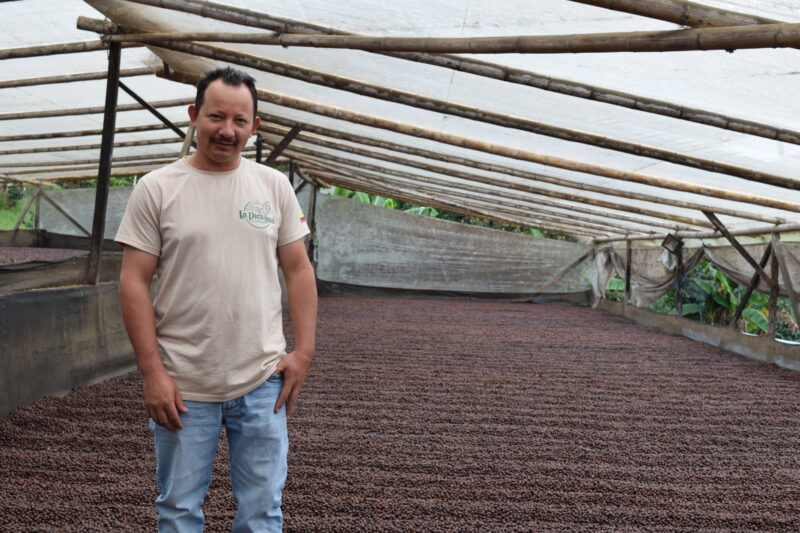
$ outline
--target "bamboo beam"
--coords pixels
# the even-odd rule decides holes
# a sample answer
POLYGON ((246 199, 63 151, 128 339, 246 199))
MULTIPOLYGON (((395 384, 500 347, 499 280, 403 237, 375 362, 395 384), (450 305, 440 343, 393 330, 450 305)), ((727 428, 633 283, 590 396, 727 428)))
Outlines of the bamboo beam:
MULTIPOLYGON (((779 293, 779 287, 778 283, 772 283, 770 290, 768 304, 768 334, 769 338, 774 339, 776 334, 777 326, 777 304, 779 293)), ((777 280, 779 275, 779 263, 777 258, 777 254, 773 253, 771 260, 771 273, 773 278, 777 280)))
MULTIPOLYGON (((13 167, 13 170, 7 170, 7 172, 15 173, 17 169, 22 168, 49 167, 48 166, 56 167, 59 166, 67 167, 75 165, 81 165, 92 164, 96 165, 97 159, 90 159, 63 161, 65 160, 33 162, 21 162, 5 165, 5 168, 13 167)), ((118 156, 113 159, 116 162, 138 161, 161 158, 172 158, 173 160, 178 157, 178 152, 168 152, 164 153, 127 156, 118 156)), ((1 162, 0 166, 4 166, 1 162)))
MULTIPOLYGON (((12 120, 32 118, 44 118, 62 116, 97 114, 105 112, 102 106, 91 107, 49 110, 29 112, 10 113, 0 114, 0 121, 5 120, 12 120)), ((188 98, 166 100, 151 103, 152 106, 157 108, 182 106, 194 103, 194 97, 188 98)), ((137 110, 143 109, 142 105, 138 104, 125 104, 117 106, 117 112, 137 110)))
MULTIPOLYGON (((120 88, 121 88, 140 105, 147 110, 181 138, 183 140, 186 136, 185 132, 184 132, 165 116, 162 114, 153 106, 126 85, 120 81, 118 83, 120 88)), ((197 147, 194 142, 190 141, 193 147, 197 147)))
POLYGON ((180 158, 184 157, 188 154, 191 147, 196 147, 196 143, 194 141, 195 128, 194 128, 193 124, 189 123, 186 134, 183 139, 183 144, 180 153, 180 158))
POLYGON ((536 291, 535 294, 540 294, 559 281, 565 275, 579 265, 586 259, 595 255, 595 250, 593 246, 586 252, 559 272, 536 291))
MULTIPOLYGON (((433 141, 519 160, 603 176, 608 178, 639 182, 657 187, 674 188, 683 192, 693 192, 701 195, 718 197, 730 200, 761 204, 762 199, 739 193, 731 193, 727 191, 666 180, 639 174, 545 156, 522 150, 513 149, 442 133, 388 120, 352 112, 283 95, 258 89, 259 98, 276 105, 307 111, 315 114, 363 125, 387 130, 433 141)), ((745 211, 715 209, 718 213, 756 220, 767 221, 779 224, 786 220, 779 217, 765 217, 745 211)), ((169 77, 189 83, 196 77, 177 73, 170 73, 169 77)), ((771 208, 775 206, 774 201, 765 199, 771 208)), ((776 201, 784 206, 785 202, 776 201)))
MULTIPOLYGON (((569 181, 521 171, 507 167, 503 167, 474 160, 449 156, 437 151, 429 151, 380 141, 305 124, 304 128, 318 134, 337 138, 421 157, 508 175, 537 182, 549 183, 569 188, 573 188, 626 197, 633 197, 633 193, 624 193, 620 195, 614 189, 579 184, 569 181)), ((472 173, 466 173, 450 168, 437 166, 427 162, 424 163, 379 152, 327 141, 301 133, 300 141, 379 160, 446 174, 463 179, 514 190, 518 190, 540 195, 546 195, 544 188, 519 184, 472 173)), ((662 220, 648 221, 607 211, 603 213, 573 205, 567 206, 559 205, 567 209, 608 217, 644 225, 665 227, 675 230, 692 228, 687 225, 671 224, 662 220)), ((645 195, 635 195, 637 199, 654 202, 659 200, 645 195)), ((260 131, 277 132, 274 127, 261 125, 260 131)), ((616 204, 608 204, 601 206, 614 210, 624 209, 616 204)), ((712 227, 707 222, 697 220, 702 227, 712 227)), ((575 201, 585 201, 586 197, 574 196, 575 201)), ((268 121, 274 121, 276 117, 270 114, 268 121)), ((671 216, 660 212, 660 217, 671 216)))
POLYGON ((266 159, 264 165, 272 165, 276 161, 278 157, 290 144, 297 136, 300 132, 302 128, 300 125, 294 125, 291 129, 279 143, 275 146, 266 159))
MULTIPOLYGON (((45 153, 67 151, 75 151, 97 149, 101 148, 101 144, 93 144, 89 145, 75 145, 48 147, 17 149, 0 151, 0 155, 13 155, 35 153, 45 153)), ((181 139, 176 137, 171 137, 167 138, 151 139, 146 140, 118 142, 114 143, 114 147, 122 147, 139 146, 174 143, 181 142, 181 139)))
POLYGON ((0 179, 7 181, 29 185, 39 186, 42 184, 38 181, 34 180, 28 180, 23 178, 19 178, 5 173, 0 173, 0 179))
MULTIPOLYGON (((94 72, 52 76, 32 78, 0 81, 0 89, 31 86, 85 81, 105 79, 107 73, 103 71, 99 72, 94 72)), ((151 67, 142 67, 140 68, 125 69, 120 72, 120 77, 131 77, 155 74, 159 68, 151 67)))
POLYGON ((631 293, 631 284, 632 262, 632 243, 629 238, 626 242, 626 261, 625 268, 624 305, 628 305, 631 293))
POLYGON ((800 181, 790 178, 762 172, 738 166, 679 153, 661 148, 629 142, 587 132, 564 128, 528 119, 432 98, 410 92, 369 84, 352 79, 325 73, 225 48, 195 43, 177 42, 162 43, 161 47, 207 58, 228 62, 319 85, 439 113, 443 113, 498 126, 510 128, 564 140, 655 159, 693 168, 734 176, 747 180, 800 190, 800 181))
MULTIPOLYGON (((468 209, 479 207, 489 209, 494 213, 504 212, 505 219, 516 220, 515 224, 521 224, 535 227, 538 223, 557 224, 564 227, 580 228, 579 233, 605 234, 609 233, 609 227, 576 222, 574 218, 565 221, 563 217, 549 217, 539 213, 533 214, 528 211, 499 200, 477 196, 461 192, 457 196, 445 193, 440 190, 415 183, 413 178, 406 178, 410 186, 414 187, 415 192, 424 192, 428 201, 463 202, 461 205, 468 209), (513 217, 507 216, 515 213, 519 215, 513 217)), ((385 177, 381 173, 345 168, 325 162, 319 162, 302 157, 305 168, 315 168, 360 177, 377 187, 378 194, 385 196, 393 195, 395 190, 404 190, 396 177, 390 179, 385 177)))
MULTIPOLYGON (((736 329, 738 321, 743 311, 749 302, 749 300, 761 276, 755 271, 753 276, 752 276, 745 293, 742 297, 728 327, 731 329, 736 329)), ((765 267, 770 257, 772 250, 772 243, 769 243, 765 249, 759 264, 762 269, 765 267)))
POLYGON ((383 37, 324 35, 200 32, 188 32, 121 34, 104 37, 105 42, 143 43, 169 48, 177 42, 195 41, 258 44, 264 45, 354 49, 375 52, 407 52, 469 54, 503 54, 508 53, 533 54, 647 52, 702 51, 793 47, 800 46, 800 24, 779 23, 775 24, 660 31, 649 31, 533 36, 473 37, 457 38, 407 37, 383 37))
MULTIPOLYGON (((577 236, 596 233, 577 231, 573 228, 566 228, 552 224, 539 224, 534 222, 517 220, 492 212, 476 208, 470 208, 458 203, 447 203, 417 195, 406 190, 394 189, 392 193, 392 197, 419 205, 425 205, 471 216, 478 216, 505 223, 526 227, 535 227, 556 233, 577 236)), ((317 179, 321 178, 330 184, 337 185, 374 194, 383 195, 387 192, 374 186, 367 180, 343 176, 337 173, 319 171, 306 168, 307 172, 317 179)))
MULTIPOLYGON (((550 77, 539 73, 492 63, 476 59, 450 55, 394 52, 383 55, 460 71, 475 75, 536 88, 557 93, 684 120, 738 132, 796 144, 800 144, 800 132, 779 128, 769 125, 663 101, 564 79, 550 77)), ((272 16, 261 12, 232 7, 208 1, 200 3, 183 0, 129 0, 135 3, 156 6, 241 25, 263 29, 282 34, 296 33, 344 35, 353 35, 335 29, 272 16)), ((649 2, 667 2, 670 0, 649 0, 649 2)), ((639 0, 627 3, 641 4, 639 0)))
MULTIPOLYGON (((102 129, 92 129, 90 130, 85 130, 58 132, 51 132, 31 134, 20 135, 0 136, 0 142, 18 141, 27 140, 39 140, 59 138, 77 137, 102 135, 102 129)), ((163 124, 154 124, 150 125, 120 127, 116 128, 115 134, 141 132, 159 130, 168 128, 163 124)), ((185 127, 189 125, 188 121, 174 123, 179 127, 185 127)))
MULTIPOLYGON (((341 109, 259 89, 258 93, 260 98, 275 105, 297 109, 361 125, 384 129, 424 139, 528 162, 579 172, 591 174, 622 181, 631 182, 729 200, 796 212, 800 211, 800 205, 789 202, 682 182, 575 161, 543 155, 528 151, 503 147, 498 145, 477 141, 363 114, 346 111, 341 109)), ((741 212, 735 216, 751 218, 753 214, 741 212)), ((784 222, 776 217, 772 220, 784 222)))
MULTIPOLYGON (((800 231, 800 223, 791 223, 769 226, 763 226, 730 231, 730 234, 736 236, 752 236, 769 235, 775 233, 784 233, 800 231)), ((638 241, 645 240, 649 241, 656 240, 662 240, 667 236, 667 234, 647 235, 634 235, 621 238, 598 239, 598 243, 606 243, 622 241, 628 239, 638 241)), ((683 239, 714 239, 722 237, 719 232, 714 231, 710 232, 676 232, 672 234, 683 239)))
MULTIPOLYGON (((12 171, 9 175, 17 177, 24 175, 44 175, 50 173, 60 173, 96 169, 97 165, 96 160, 91 164, 71 165, 68 167, 47 167, 39 169, 34 169, 18 171, 12 171)), ((114 164, 114 168, 119 169, 126 167, 137 167, 172 163, 178 156, 176 155, 169 158, 157 158, 138 161, 123 162, 119 162, 115 159, 114 164)))
POLYGON ((700 27, 713 27, 736 26, 763 24, 774 24, 781 21, 722 9, 682 0, 570 0, 577 3, 610 9, 675 23, 683 26, 700 27))
POLYGON ((702 212, 712 223, 715 227, 731 244, 740 254, 748 262, 767 284, 772 285, 778 282, 777 280, 769 277, 766 273, 739 242, 735 238, 716 216, 713 212, 705 210, 702 212))
MULTIPOLYGON (((100 40, 95 41, 84 41, 46 45, 41 45, 24 47, 0 49, 0 59, 10 59, 32 57, 47 55, 65 54, 105 50, 109 48, 110 43, 100 40)), ((143 45, 136 43, 123 43, 122 48, 140 47, 143 45)))
MULTIPOLYGON (((294 157, 307 161, 309 156, 320 165, 333 166, 344 165, 390 175, 401 179, 410 181, 409 185, 426 190, 420 183, 427 183, 450 190, 458 188, 456 192, 465 198, 479 199, 468 193, 470 191, 499 198, 505 198, 513 201, 537 205, 536 201, 527 197, 516 195, 500 190, 477 186, 470 186, 465 188, 463 184, 447 181, 437 177, 424 176, 417 174, 411 174, 354 160, 295 146, 290 152, 294 157)), ((644 230, 607 221, 583 217, 574 213, 567 214, 536 206, 536 211, 547 213, 593 224, 603 224, 608 228, 620 229, 625 233, 644 230)), ((422 169, 427 171, 447 175, 447 169, 438 168, 422 169)), ((497 201, 498 205, 515 208, 521 206, 517 204, 497 201)), ((451 172, 449 176, 460 177, 461 173, 451 172)), ((485 196, 479 200, 488 200, 485 196)), ((352 171, 351 167, 346 170, 352 171)))

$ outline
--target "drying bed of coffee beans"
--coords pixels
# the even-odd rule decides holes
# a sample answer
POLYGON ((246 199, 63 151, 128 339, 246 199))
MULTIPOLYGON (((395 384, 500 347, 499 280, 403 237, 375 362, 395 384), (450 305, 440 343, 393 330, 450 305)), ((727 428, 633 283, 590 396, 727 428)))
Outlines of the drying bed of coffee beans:
MULTIPOLYGON (((742 359, 719 349, 634 324, 621 318, 581 307, 439 300, 329 297, 321 299, 318 352, 290 428, 290 472, 284 496, 285 532, 510 532, 537 531, 623 532, 800 531, 800 373, 742 359)), ((156 495, 151 438, 139 397, 142 382, 134 372, 57 398, 45 398, 6 417, 0 425, 0 531, 154 531, 155 517, 152 502, 156 495)), ((234 514, 223 441, 205 506, 207 531, 228 531, 234 514)))

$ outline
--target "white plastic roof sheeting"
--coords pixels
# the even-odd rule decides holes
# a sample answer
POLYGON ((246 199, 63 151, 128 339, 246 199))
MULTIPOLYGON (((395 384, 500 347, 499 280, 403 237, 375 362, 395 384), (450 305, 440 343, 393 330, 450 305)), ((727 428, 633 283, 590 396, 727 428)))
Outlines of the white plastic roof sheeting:
MULTIPOLYGON (((678 152, 790 178, 800 169, 800 146, 739 133, 378 54, 353 50, 210 43, 327 73, 507 115, 678 152)), ((481 60, 718 113, 800 132, 800 51, 793 49, 655 53, 507 54, 473 56, 481 60)), ((519 1, 515 0, 404 0, 399 2, 308 0, 237 0, 227 5, 364 35, 454 37, 590 33, 677 29, 674 24, 562 0, 519 1)), ((798 204, 800 192, 648 158, 430 111, 241 67, 254 76, 260 89, 494 145, 798 204)), ((122 0, 24 0, 0 3, 0 48, 97 39, 97 35, 75 29, 76 17, 108 18, 125 28, 149 31, 257 32, 262 30, 122 0)), ((446 154, 451 154, 585 184, 650 195, 656 199, 692 202, 709 207, 773 217, 789 223, 800 222, 800 209, 776 209, 524 162, 261 102, 259 111, 296 121, 446 154)), ((104 105, 106 80, 0 89, 4 113, 104 105)), ((99 150, 8 153, 37 147, 100 143, 100 136, 66 138, 0 142, 0 171, 26 179, 51 178, 52 173, 20 174, 20 163, 98 159, 99 150)), ((0 60, 0 81, 107 69, 106 51, 0 60)), ((533 219, 540 210, 525 197, 560 206, 548 209, 570 226, 577 215, 606 226, 609 236, 627 233, 606 223, 629 225, 631 234, 667 231, 651 217, 618 211, 649 223, 636 225, 606 217, 616 210, 588 206, 599 214, 576 213, 573 202, 508 191, 533 219)), ((0 121, 0 136, 102 128, 102 114, 0 121)), ((173 69, 198 75, 215 62, 162 49, 124 48, 122 69, 166 63, 173 69)), ((789 0, 706 0, 705 5, 800 23, 800 3, 789 0)), ((540 182, 538 188, 705 221, 700 211, 540 182)), ((194 88, 150 75, 121 80, 149 102, 194 96, 194 88)), ((174 137, 174 143, 114 148, 114 158, 146 154, 178 153, 181 142, 169 129, 116 135, 116 142, 174 137)), ((341 153, 297 140, 289 148, 312 148, 319 152, 443 180, 461 194, 474 194, 462 179, 341 153)), ((117 127, 159 123, 145 110, 118 113, 117 127)), ((434 161, 436 165, 515 183, 532 184, 523 179, 434 161)), ((765 226, 764 222, 736 216, 719 216, 730 229, 765 226)), ((159 109, 173 122, 186 121, 185 106, 159 109)), ((399 188, 414 189, 407 184, 392 186, 383 181, 374 186, 389 196, 399 188)), ((524 220, 519 210, 507 210, 503 218, 524 220)), ((497 200, 500 188, 488 186, 487 200, 497 200)), ((134 102, 120 90, 119 104, 134 102)), ((437 194, 426 188, 421 195, 437 199, 437 194)), ((82 170, 58 175, 82 175, 92 171, 82 170)), ((570 233, 583 234, 577 226, 570 233)))

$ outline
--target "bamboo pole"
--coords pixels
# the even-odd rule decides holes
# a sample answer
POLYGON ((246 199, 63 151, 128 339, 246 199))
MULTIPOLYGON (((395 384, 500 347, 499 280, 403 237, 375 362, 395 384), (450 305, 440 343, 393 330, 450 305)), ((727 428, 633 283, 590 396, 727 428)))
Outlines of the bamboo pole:
POLYGON ((195 128, 190 122, 188 126, 183 140, 183 144, 180 153, 180 158, 184 157, 188 154, 191 147, 195 144, 194 141, 195 128))
POLYGON ((228 62, 311 83, 439 113, 444 113, 493 125, 515 129, 568 141, 575 142, 695 168, 729 175, 752 181, 800 190, 800 181, 790 178, 762 172, 738 166, 679 153, 657 147, 633 143, 596 134, 559 127, 528 119, 427 97, 417 94, 361 82, 353 79, 325 73, 221 47, 183 42, 168 42, 160 45, 165 48, 212 59, 228 62))
MULTIPOLYGON (((431 199, 453 198, 470 201, 469 205, 486 205, 499 212, 504 212, 522 217, 535 217, 539 221, 573 224, 577 227, 594 230, 601 233, 606 233, 620 226, 595 220, 587 220, 583 217, 567 215, 563 213, 552 216, 544 213, 539 209, 534 212, 521 206, 517 203, 501 201, 495 198, 471 194, 467 192, 459 191, 452 193, 446 185, 437 185, 433 187, 420 184, 415 177, 405 176, 401 174, 377 171, 371 172, 352 168, 319 160, 299 156, 297 157, 307 165, 315 165, 321 169, 337 170, 343 173, 349 173, 362 176, 371 180, 376 183, 375 179, 380 179, 384 173, 392 176, 392 184, 399 182, 410 187, 419 192, 423 192, 429 195, 431 199)), ((387 184, 388 189, 383 191, 382 196, 391 196, 392 185, 387 184)), ((612 231, 616 233, 628 233, 631 228, 622 228, 622 231, 612 231)))
MULTIPOLYGON (((15 224, 13 228, 13 232, 17 232, 23 221, 38 195, 41 189, 37 188, 28 200, 24 206, 22 211, 15 224)), ((15 234, 12 238, 12 242, 16 236, 15 234)))
MULTIPOLYGON (((90 145, 73 145, 53 147, 48 147, 21 149, 7 150, 0 151, 0 155, 11 155, 35 153, 43 153, 67 151, 74 151, 98 149, 102 146, 99 144, 92 144, 90 145)), ((159 144, 178 143, 183 141, 177 136, 175 137, 143 140, 137 141, 127 141, 114 143, 114 147, 120 147, 141 146, 159 144)))
MULTIPOLYGON (((450 204, 417 195, 412 192, 405 190, 395 189, 392 194, 394 198, 409 202, 438 208, 472 216, 478 216, 504 223, 528 227, 535 227, 562 234, 573 236, 582 236, 582 233, 572 228, 563 228, 554 224, 546 225, 538 224, 527 221, 516 220, 499 214, 475 208, 469 208, 459 204, 450 204)), ((370 185, 369 181, 361 180, 357 178, 347 177, 337 173, 306 169, 309 174, 318 180, 322 179, 330 185, 337 185, 374 194, 384 194, 385 191, 370 185)))
MULTIPOLYGON (((0 89, 41 85, 96 80, 105 79, 107 72, 97 72, 83 73, 32 78, 0 81, 0 89)), ((158 68, 152 67, 142 67, 140 68, 125 69, 120 72, 120 77, 130 77, 154 74, 158 71, 158 68)))
MULTIPOLYGON (((800 205, 790 202, 692 184, 570 160, 543 155, 528 151, 504 147, 498 145, 477 141, 363 114, 346 111, 341 109, 259 89, 258 93, 260 98, 276 105, 302 110, 336 119, 348 121, 356 124, 384 129, 425 139, 510 158, 578 172, 592 174, 621 181, 632 182, 668 189, 768 207, 795 212, 800 211, 800 205)), ((751 218, 753 214, 742 212, 736 215, 745 218, 751 218)), ((776 217, 772 220, 782 222, 784 220, 776 217)))
MULTIPOLYGON (((514 224, 535 227, 540 224, 556 224, 562 227, 570 227, 579 234, 601 235, 615 232, 606 227, 599 227, 593 224, 586 224, 560 218, 532 214, 526 210, 515 208, 505 208, 505 212, 502 216, 508 220, 515 220, 514 224), (513 213, 518 213, 517 217, 508 215, 513 213)), ((303 158, 304 168, 313 168, 336 172, 360 178, 371 185, 376 193, 385 196, 393 196, 397 190, 407 190, 397 183, 396 178, 388 179, 379 174, 363 170, 353 170, 328 163, 318 162, 303 158)), ((431 205, 430 202, 436 201, 460 205, 466 209, 489 209, 493 214, 503 213, 502 209, 498 211, 497 206, 507 205, 507 203, 485 198, 477 198, 473 195, 461 193, 457 196, 450 194, 443 194, 437 190, 414 183, 412 178, 410 186, 414 187, 414 193, 423 192, 430 194, 436 194, 436 197, 424 196, 425 201, 421 205, 431 205)))
MULTIPOLYGON (((41 56, 45 55, 49 56, 53 55, 96 51, 109 49, 110 43, 101 40, 95 41, 84 41, 46 45, 41 45, 24 47, 0 49, 0 60, 41 56)), ((140 47, 143 45, 136 43, 123 43, 123 48, 140 47)))
POLYGON ((41 182, 34 180, 30 180, 13 176, 5 173, 0 173, 0 179, 7 181, 29 185, 40 186, 41 182))
POLYGON ((280 142, 276 144, 266 159, 264 164, 268 165, 272 165, 282 153, 299 134, 302 128, 301 126, 295 124, 280 142))
MULTIPOLYGON (((102 134, 102 129, 94 129, 90 130, 84 130, 60 132, 51 132, 20 135, 0 136, 0 142, 18 141, 25 140, 37 140, 74 137, 95 136, 102 134)), ((141 132, 159 130, 168 128, 165 124, 154 124, 150 125, 120 127, 116 128, 115 134, 141 132)), ((189 125, 188 121, 174 123, 179 127, 185 127, 189 125)))
MULTIPOLYGON (((390 175, 401 179, 410 181, 409 185, 424 189, 420 182, 427 183, 450 190, 460 188, 457 192, 465 198, 479 199, 473 195, 469 195, 469 191, 492 196, 496 198, 504 198, 517 202, 536 205, 535 200, 522 196, 516 195, 500 190, 477 186, 464 187, 464 185, 439 178, 399 171, 329 154, 319 152, 301 147, 295 146, 289 151, 293 156, 308 161, 309 156, 320 165, 335 166, 344 165, 390 175), (331 165, 336 162, 340 165, 331 165)), ((536 210, 540 212, 549 212, 558 216, 566 216, 572 219, 593 224, 603 224, 609 228, 621 229, 625 233, 636 231, 648 231, 629 226, 618 224, 604 220, 600 220, 583 217, 574 213, 567 214, 536 206, 536 210)), ((517 204, 497 201, 498 205, 514 208, 520 206, 517 204)), ((430 172, 446 173, 448 169, 426 169, 430 172)), ((454 171, 450 176, 459 177, 454 171)), ((484 196, 479 200, 488 200, 484 196)))
MULTIPOLYGON (((428 64, 481 76, 567 95, 707 125, 719 128, 796 144, 800 144, 800 132, 780 128, 668 102, 563 79, 475 59, 450 55, 396 52, 383 54, 391 57, 428 64)), ((352 34, 330 28, 272 16, 267 14, 206 1, 201 4, 184 0, 129 0, 134 3, 156 6, 241 25, 263 29, 282 34, 294 33, 348 35, 352 34)), ((649 0, 649 4, 655 1, 665 2, 670 0, 649 0)), ((627 3, 641 4, 639 0, 627 3)))
MULTIPOLYGON (((10 172, 10 176, 37 175, 42 175, 50 173, 60 173, 96 169, 97 165, 96 161, 92 164, 72 165, 67 168, 61 167, 47 167, 39 169, 34 169, 10 172)), ((120 169, 127 167, 140 167, 144 165, 148 166, 160 164, 167 164, 175 161, 178 155, 168 158, 149 159, 140 161, 120 162, 115 158, 114 164, 114 168, 120 169)))
MULTIPOLYGON (((0 114, 0 121, 33 118, 43 118, 63 116, 97 114, 105 112, 102 106, 91 107, 49 110, 30 112, 8 113, 0 114)), ((157 108, 182 106, 194 103, 194 97, 190 98, 174 99, 151 103, 152 106, 157 108)), ((144 109, 139 103, 134 104, 123 104, 117 106, 117 112, 136 110, 144 109)))
POLYGON ((772 285, 778 281, 769 277, 766 273, 739 242, 735 238, 716 216, 713 212, 709 211, 702 211, 714 225, 718 232, 722 234, 739 253, 755 270, 767 284, 772 285))
MULTIPOLYGON (((13 166, 13 170, 7 170, 7 172, 15 173, 19 168, 52 167, 69 167, 75 165, 81 165, 92 164, 96 165, 97 159, 72 160, 68 161, 60 160, 55 161, 27 162, 17 162, 9 165, 5 165, 5 169, 13 166)), ((155 158, 172 158, 173 161, 178 156, 178 152, 169 152, 165 153, 127 156, 118 156, 114 158, 115 162, 148 160, 155 158)), ((4 166, 1 162, 0 166, 4 166)))
MULTIPOLYGON (((306 130, 313 129, 315 133, 359 143, 422 157, 513 176, 532 181, 550 183, 569 188, 576 188, 617 196, 617 191, 609 188, 586 186, 572 182, 485 163, 475 160, 445 155, 440 152, 428 151, 380 141, 308 125, 303 125, 306 130)), ((300 140, 305 143, 313 144, 370 158, 441 173, 468 180, 514 190, 518 190, 540 195, 546 195, 543 188, 515 183, 472 173, 465 173, 452 168, 442 167, 409 159, 338 143, 330 142, 301 133, 300 140)), ((690 225, 671 224, 662 220, 650 221, 606 211, 601 215, 643 225, 666 227, 674 230, 693 229, 690 225)), ((572 205, 568 206, 560 205, 564 208, 597 215, 602 213, 572 205)), ((654 202, 659 200, 643 195, 636 195, 638 199, 654 202)), ((615 204, 602 205, 608 209, 619 210, 625 208, 615 204)), ((277 132, 276 128, 262 125, 260 131, 277 132)), ((712 227, 707 222, 697 220, 701 225, 695 227, 712 227)), ((575 201, 585 201, 586 197, 574 196, 575 201)), ((670 214, 659 213, 662 218, 670 214)), ((656 212, 650 212, 650 216, 656 216, 656 212)), ((276 117, 270 115, 270 122, 276 117)), ((628 193, 623 197, 632 197, 628 193)))
MULTIPOLYGON (((734 330, 737 326, 738 321, 743 311, 749 302, 751 296, 757 285, 760 278, 758 272, 754 272, 754 275, 752 276, 745 293, 742 297, 728 327, 734 330)), ((766 266, 772 251, 772 243, 769 243, 765 249, 759 264, 762 269, 766 266)))
MULTIPOLYGON (((731 230, 730 234, 734 236, 756 236, 794 232, 800 231, 800 223, 791 223, 769 226, 764 226, 735 230, 731 230)), ((668 233, 653 235, 633 235, 623 238, 611 238, 598 240, 598 244, 623 241, 627 239, 639 241, 644 240, 650 241, 661 240, 667 237, 668 233)), ((683 239, 716 239, 723 236, 717 231, 707 232, 691 232, 681 231, 672 234, 683 239)))
MULTIPOLYGON (((774 339, 776 334, 777 326, 777 304, 779 293, 779 287, 778 283, 771 284, 768 303, 768 335, 770 339, 774 339)), ((779 265, 776 253, 773 253, 771 260, 771 274, 773 278, 777 280, 779 275, 779 265)))
POLYGON ((701 27, 716 27, 764 24, 774 24, 781 21, 722 9, 682 0, 570 0, 577 3, 585 4, 671 22, 684 26, 701 27))
POLYGON ((110 35, 102 40, 110 42, 142 43, 169 48, 177 42, 195 41, 258 44, 265 45, 354 49, 375 52, 407 52, 469 54, 550 54, 583 53, 702 51, 793 47, 800 46, 800 24, 778 23, 774 24, 661 31, 648 31, 561 35, 446 38, 418 37, 386 37, 323 35, 203 32, 183 32, 110 35))

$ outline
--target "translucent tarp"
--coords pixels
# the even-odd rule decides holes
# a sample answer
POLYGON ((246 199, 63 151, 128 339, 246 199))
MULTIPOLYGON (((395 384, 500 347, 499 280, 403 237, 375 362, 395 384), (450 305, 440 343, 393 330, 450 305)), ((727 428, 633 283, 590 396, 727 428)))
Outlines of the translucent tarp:
MULTIPOLYGON (((390 169, 370 177, 371 188, 389 196, 416 191, 419 195, 499 218, 586 236, 662 233, 677 229, 699 229, 708 222, 696 206, 742 214, 719 216, 731 229, 765 226, 765 220, 800 222, 799 207, 776 208, 610 178, 522 161, 331 118, 262 101, 259 110, 272 116, 393 143, 461 157, 564 180, 566 186, 369 148, 446 168, 433 172, 346 153, 295 139, 287 153, 301 164, 308 163, 310 149, 320 153, 314 164, 340 165, 333 157, 390 169), (466 171, 498 185, 478 185, 454 175, 466 171), (622 198, 613 191, 648 195, 647 199, 622 198), (520 186, 535 187, 544 194, 519 191, 520 186), (681 217, 680 221, 665 221, 649 215, 681 217), (607 188, 605 192, 578 190, 585 186, 607 188), (677 207, 675 202, 692 202, 693 208, 677 207), (414 175, 405 181, 396 172, 414 175), (612 209, 609 204, 625 206, 627 210, 612 209)), ((334 75, 509 116, 651 146, 792 179, 800 161, 800 146, 396 58, 355 50, 207 43, 334 75)), ((800 132, 800 105, 792 95, 799 94, 800 52, 794 49, 760 49, 756 50, 654 53, 552 54, 509 54, 472 56, 482 60, 800 132)), ((313 0, 282 2, 267 0, 237 0, 226 5, 363 35, 454 37, 588 33, 678 29, 674 24, 563 0, 477 2, 464 0, 382 2, 313 0)), ((754 196, 800 205, 800 191, 753 181, 418 108, 247 68, 263 90, 493 145, 754 196)), ((0 46, 7 47, 97 39, 97 35, 75 29, 76 16, 107 17, 129 31, 173 31, 260 32, 264 30, 121 0, 24 0, 0 3, 0 46)), ((6 113, 104 105, 105 80, 0 90, 6 113)), ((0 61, 0 81, 106 69, 105 51, 0 61)), ((99 150, 12 154, 10 150, 79 144, 99 144, 99 136, 0 142, 0 172, 35 179, 53 174, 17 174, 14 164, 47 161, 97 159, 99 150)), ((102 113, 94 115, 0 121, 2 136, 102 128, 102 113)), ((215 62, 163 49, 123 48, 123 68, 161 65, 164 60, 172 69, 198 75, 215 62)), ((800 22, 800 4, 787 0, 751 1, 708 1, 706 5, 791 22, 800 22)), ((138 94, 150 102, 193 96, 193 87, 150 75, 122 79, 138 94)), ((116 148, 114 158, 147 154, 177 154, 181 142, 167 129, 117 135, 118 142, 175 137, 175 143, 116 148)), ((158 123, 146 110, 118 114, 117 127, 158 123)), ((186 121, 184 105, 160 110, 173 121, 186 121)), ((277 143, 281 136, 264 132, 266 140, 277 143)), ((122 91, 120 105, 133 101, 122 91)), ((348 168, 328 166, 346 176, 348 168)))

